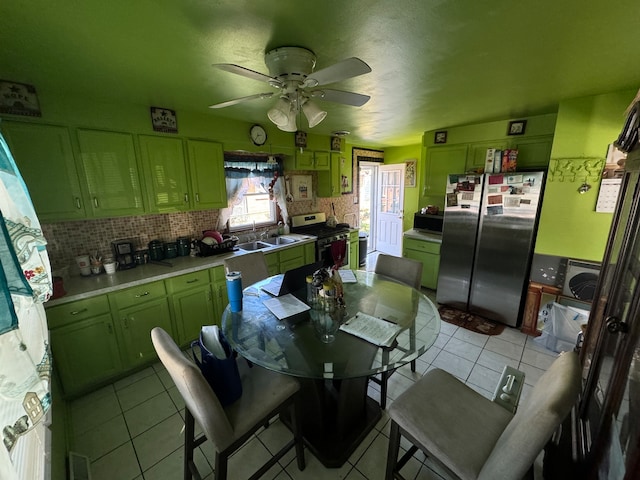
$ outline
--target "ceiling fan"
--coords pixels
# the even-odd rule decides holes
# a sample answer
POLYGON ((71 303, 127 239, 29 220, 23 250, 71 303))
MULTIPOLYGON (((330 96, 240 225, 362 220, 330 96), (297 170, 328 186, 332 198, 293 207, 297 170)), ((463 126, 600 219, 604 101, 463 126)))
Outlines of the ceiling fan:
MULTIPOLYGON (((316 57, 314 53, 306 48, 285 46, 268 51, 265 55, 265 62, 270 76, 235 64, 214 64, 213 66, 222 70, 256 80, 263 81, 280 90, 277 101, 267 113, 268 118, 281 130, 294 133, 297 129, 297 117, 300 112, 304 113, 311 128, 319 124, 328 114, 311 99, 316 99, 358 107, 363 105, 370 99, 368 95, 319 87, 371 72, 371 68, 359 58, 352 57, 314 72, 316 57)), ((274 92, 266 92, 243 97, 212 105, 208 108, 222 108, 253 100, 270 98, 274 96, 274 92)))

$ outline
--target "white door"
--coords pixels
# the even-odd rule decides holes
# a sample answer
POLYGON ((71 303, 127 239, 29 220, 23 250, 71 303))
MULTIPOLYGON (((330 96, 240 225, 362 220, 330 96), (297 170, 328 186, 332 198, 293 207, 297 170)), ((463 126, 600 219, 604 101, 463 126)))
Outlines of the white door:
POLYGON ((403 164, 380 165, 378 171, 376 221, 376 250, 390 255, 402 256, 403 215, 404 185, 405 165, 403 164))

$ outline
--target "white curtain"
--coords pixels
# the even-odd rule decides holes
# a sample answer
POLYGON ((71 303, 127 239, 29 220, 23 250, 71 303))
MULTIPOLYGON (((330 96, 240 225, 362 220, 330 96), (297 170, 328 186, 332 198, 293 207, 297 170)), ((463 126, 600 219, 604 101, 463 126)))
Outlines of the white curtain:
POLYGON ((284 222, 288 223, 288 213, 285 195, 285 185, 284 180, 281 174, 282 170, 279 164, 270 164, 266 162, 267 158, 260 158, 261 161, 257 161, 251 157, 236 156, 233 161, 225 161, 225 168, 227 195, 227 207, 220 210, 217 227, 219 231, 224 230, 232 213, 233 206, 241 202, 248 189, 247 181, 256 183, 268 186, 278 171, 278 176, 272 188, 273 194, 273 199, 277 204, 284 222))
POLYGON ((2 429, 3 444, 0 448, 0 479, 5 480, 15 480, 34 477, 34 472, 43 472, 38 466, 44 465, 44 447, 40 425, 47 418, 46 414, 51 404, 49 385, 51 369, 47 323, 43 303, 49 299, 52 293, 51 271, 44 238, 28 192, 6 143, 0 134, 0 210, 2 217, 0 224, 0 422, 2 429))

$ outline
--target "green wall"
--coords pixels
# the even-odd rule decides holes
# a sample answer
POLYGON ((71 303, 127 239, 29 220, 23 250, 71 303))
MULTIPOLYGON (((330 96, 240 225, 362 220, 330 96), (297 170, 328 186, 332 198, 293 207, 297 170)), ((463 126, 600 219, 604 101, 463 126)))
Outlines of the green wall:
POLYGON ((415 187, 405 187, 404 194, 404 210, 403 231, 410 230, 413 226, 413 214, 418 210, 419 205, 420 180, 422 177, 422 169, 424 165, 422 158, 422 146, 419 142, 418 144, 398 147, 385 148, 384 161, 385 164, 394 164, 401 163, 413 159, 417 160, 416 183, 415 187))
MULTIPOLYGON (((587 193, 579 194, 578 189, 586 176, 565 177, 562 182, 550 175, 546 183, 538 234, 535 249, 535 253, 597 261, 602 260, 612 219, 612 214, 594 212, 599 188, 599 175, 586 180, 593 186, 587 193)), ((608 145, 617 138, 624 124, 625 119, 624 112, 635 96, 635 89, 607 94, 572 99, 561 102, 559 106, 551 157, 551 167, 556 160, 567 161, 578 166, 589 159, 605 158, 608 145)))

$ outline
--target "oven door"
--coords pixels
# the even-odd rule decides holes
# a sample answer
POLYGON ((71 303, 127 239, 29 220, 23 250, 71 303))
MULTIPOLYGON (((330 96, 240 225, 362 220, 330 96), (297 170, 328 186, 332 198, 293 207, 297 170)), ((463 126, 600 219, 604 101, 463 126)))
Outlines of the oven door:
POLYGON ((316 261, 322 261, 325 267, 330 267, 336 264, 335 253, 342 250, 336 246, 332 248, 334 242, 344 241, 344 251, 341 265, 347 265, 349 262, 349 250, 348 239, 344 238, 336 238, 332 239, 326 239, 318 240, 316 244, 316 261))

